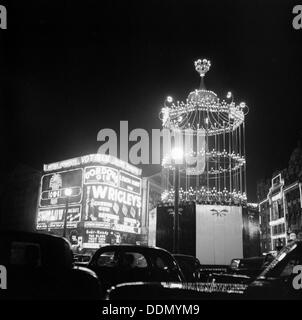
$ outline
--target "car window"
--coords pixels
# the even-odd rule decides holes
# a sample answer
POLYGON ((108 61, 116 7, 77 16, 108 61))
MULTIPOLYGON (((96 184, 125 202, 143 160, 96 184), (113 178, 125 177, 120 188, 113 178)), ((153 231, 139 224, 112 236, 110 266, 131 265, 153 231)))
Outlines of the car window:
POLYGON ((24 265, 32 267, 37 267, 41 266, 41 249, 39 244, 37 243, 21 242, 12 242, 11 247, 10 264, 15 265, 24 265))
POLYGON ((101 253, 97 260, 97 265, 100 267, 115 267, 117 264, 117 260, 116 255, 114 251, 110 251, 112 252, 105 252, 101 253))
POLYGON ((143 254, 136 252, 124 252, 121 256, 121 265, 126 267, 135 268, 147 268, 148 266, 148 264, 146 258, 143 254))
POLYGON ((156 257, 155 261, 155 265, 157 268, 162 270, 167 268, 168 266, 168 265, 165 260, 161 257, 156 257))
POLYGON ((162 270, 166 269, 170 269, 174 268, 175 264, 173 260, 167 255, 160 252, 156 252, 156 253, 153 252, 151 256, 150 256, 152 260, 152 265, 157 269, 162 270))

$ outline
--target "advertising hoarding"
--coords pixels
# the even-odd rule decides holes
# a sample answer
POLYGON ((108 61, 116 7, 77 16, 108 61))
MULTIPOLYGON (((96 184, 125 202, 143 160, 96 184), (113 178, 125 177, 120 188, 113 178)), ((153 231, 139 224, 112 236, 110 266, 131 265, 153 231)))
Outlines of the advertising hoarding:
POLYGON ((112 239, 107 238, 109 234, 115 239, 115 243, 119 242, 121 238, 125 237, 124 233, 139 234, 141 231, 140 227, 141 211, 141 179, 130 174, 122 170, 118 170, 107 166, 90 166, 84 168, 84 182, 85 186, 84 195, 84 212, 83 217, 85 232, 83 246, 92 248, 97 243, 108 244, 112 243, 112 239), (94 243, 92 239, 96 239, 94 243))
POLYGON ((36 222, 36 229, 40 230, 63 229, 64 225, 64 217, 67 203, 68 201, 67 222, 67 228, 76 228, 79 221, 81 221, 82 209, 81 203, 83 194, 83 168, 62 171, 61 172, 51 173, 43 175, 41 181, 41 189, 39 201, 39 205, 36 222), (67 198, 64 191, 68 188, 71 190, 71 195, 67 198))
MULTIPOLYGON (((63 229, 64 223, 65 207, 55 207, 53 208, 40 208, 38 211, 37 220, 37 224, 36 226, 37 230, 58 229, 63 229)), ((73 205, 68 207, 67 214, 67 228, 76 228, 78 223, 81 221, 81 205, 73 205)))
POLYGON ((196 256, 204 264, 211 264, 228 265, 233 258, 243 258, 243 248, 242 229, 243 225, 242 212, 242 207, 236 206, 206 205, 196 205, 196 256))
POLYGON ((68 200, 69 204, 80 203, 82 199, 82 193, 83 185, 82 181, 83 169, 79 169, 63 171, 55 173, 47 174, 42 176, 41 187, 40 203, 40 207, 59 206, 64 206, 66 203, 66 197, 64 191, 68 188, 72 189, 72 194, 70 195, 68 200))
POLYGON ((130 169, 120 161, 110 161, 113 163, 108 163, 109 159, 98 158, 98 162, 102 163, 106 161, 106 165, 88 165, 90 159, 81 157, 81 162, 88 164, 84 167, 47 173, 41 178, 41 189, 39 201, 39 206, 37 212, 36 229, 42 231, 51 231, 61 235, 64 223, 66 208, 68 208, 66 221, 67 235, 76 229, 81 239, 81 247, 93 249, 97 248, 101 245, 117 243, 135 243, 136 235, 141 233, 142 188, 141 183, 141 178, 132 173, 140 173, 139 169, 136 171, 131 167, 130 169), (72 192, 68 199, 65 195, 66 188, 71 189, 72 192))

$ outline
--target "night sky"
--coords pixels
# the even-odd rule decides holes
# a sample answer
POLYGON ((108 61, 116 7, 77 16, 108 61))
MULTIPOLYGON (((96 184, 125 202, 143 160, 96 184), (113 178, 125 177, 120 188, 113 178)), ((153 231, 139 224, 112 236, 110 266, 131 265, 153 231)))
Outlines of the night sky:
MULTIPOLYGON (((111 128, 118 131, 120 120, 129 120, 129 129, 142 128, 149 130, 162 127, 158 115, 167 94, 181 101, 199 85, 199 78, 194 69, 193 61, 199 58, 211 59, 212 67, 206 78, 206 87, 223 97, 230 89, 238 102, 244 101, 248 104, 250 111, 246 119, 246 139, 248 194, 249 201, 256 201, 256 182, 287 166, 290 155, 302 131, 301 124, 302 30, 294 30, 292 26, 292 9, 296 2, 282 0, 274 1, 91 1, 25 1, 15 0, 8 3, 8 30, 0 30, 1 86, 1 161, 7 175, 19 164, 25 164, 41 171, 44 164, 96 152, 100 144, 96 140, 98 131, 103 128, 111 128)), ((144 176, 159 171, 159 166, 144 166, 144 176)))

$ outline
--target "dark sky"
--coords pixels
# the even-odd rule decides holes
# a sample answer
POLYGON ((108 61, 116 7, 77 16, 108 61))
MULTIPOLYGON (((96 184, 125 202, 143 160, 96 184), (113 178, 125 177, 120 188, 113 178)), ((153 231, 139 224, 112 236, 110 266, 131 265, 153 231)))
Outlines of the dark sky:
MULTIPOLYGON (((223 96, 231 89, 238 101, 245 101, 250 109, 246 122, 248 196, 250 201, 255 201, 256 181, 264 177, 270 177, 274 170, 286 167, 291 153, 296 144, 301 129, 302 30, 294 30, 292 26, 292 8, 297 3, 289 1, 196 1, 48 1, 44 0, 30 1, 10 0, 8 6, 8 30, 0 30, 1 52, 1 134, 4 152, 1 160, 6 172, 12 171, 17 164, 23 163, 42 171, 42 164, 96 152, 100 144, 96 141, 98 131, 104 127, 118 130, 120 120, 129 120, 130 128, 160 128, 161 124, 158 115, 165 97, 171 95, 180 100, 185 99, 190 91, 198 87, 199 79, 193 67, 194 59, 206 57, 212 61, 212 68, 206 78, 206 87, 223 96)), ((158 166, 144 169, 145 174, 156 172, 158 166)))

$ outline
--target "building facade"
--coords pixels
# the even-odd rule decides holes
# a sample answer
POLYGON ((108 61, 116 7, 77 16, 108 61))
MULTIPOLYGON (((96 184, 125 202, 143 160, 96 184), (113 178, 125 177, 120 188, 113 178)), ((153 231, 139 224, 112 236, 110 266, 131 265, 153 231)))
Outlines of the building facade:
POLYGON ((261 252, 267 252, 273 250, 278 250, 278 248, 286 244, 291 239, 302 238, 302 191, 302 185, 301 181, 302 171, 302 151, 299 143, 298 146, 291 155, 288 168, 274 174, 271 180, 270 185, 266 182, 262 182, 258 184, 257 190, 259 202, 260 228, 260 234, 261 252))

